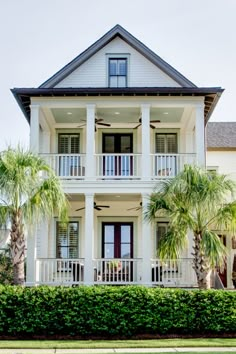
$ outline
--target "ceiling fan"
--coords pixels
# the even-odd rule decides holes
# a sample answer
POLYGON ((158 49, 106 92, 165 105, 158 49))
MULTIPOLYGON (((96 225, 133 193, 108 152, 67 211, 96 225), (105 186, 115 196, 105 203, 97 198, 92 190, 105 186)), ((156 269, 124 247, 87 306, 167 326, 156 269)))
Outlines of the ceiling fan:
MULTIPOLYGON (((94 204, 94 209, 98 210, 99 211, 103 209, 101 208, 110 208, 110 206, 106 205, 97 205, 95 201, 94 204)), ((78 211, 85 209, 85 207, 83 207, 81 208, 75 210, 78 211)))
MULTIPOLYGON (((104 121, 104 119, 95 117, 95 133, 97 130, 97 125, 105 126, 110 127, 111 125, 112 124, 102 122, 104 121)), ((76 127, 78 127, 78 128, 82 127, 86 125, 86 123, 84 123, 82 124, 76 127)), ((85 122, 87 121, 85 120, 81 120, 85 122)))
MULTIPOLYGON (((159 123, 162 121, 158 120, 152 120, 151 122, 150 120, 150 128, 154 129, 157 128, 153 125, 151 123, 159 123)), ((141 127, 142 122, 142 118, 140 117, 138 122, 139 124, 133 129, 137 129, 140 125, 141 127)))
POLYGON ((138 211, 142 209, 142 201, 141 203, 140 201, 139 206, 127 209, 127 211, 133 210, 138 211))

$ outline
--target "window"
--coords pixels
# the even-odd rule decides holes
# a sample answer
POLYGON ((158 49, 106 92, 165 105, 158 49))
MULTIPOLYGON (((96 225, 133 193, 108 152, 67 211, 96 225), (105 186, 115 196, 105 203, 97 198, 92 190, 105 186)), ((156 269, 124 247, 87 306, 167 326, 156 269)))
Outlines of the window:
POLYGON ((81 158, 79 154, 80 150, 80 134, 58 134, 58 148, 59 158, 59 176, 70 177, 74 176, 79 177, 84 175, 84 166, 81 166, 81 158))
POLYGON ((109 87, 127 87, 127 59, 125 58, 110 58, 109 61, 109 87))
POLYGON ((155 160, 155 167, 156 171, 155 172, 158 177, 162 177, 175 176, 177 173, 177 155, 176 157, 177 151, 177 134, 175 133, 157 133, 156 136, 156 140, 155 144, 156 148, 156 155, 157 153, 155 160))
POLYGON ((57 223, 56 247, 56 257, 59 258, 65 259, 72 258, 78 258, 78 251, 79 229, 79 223, 75 221, 71 221, 66 224, 62 224, 58 222, 57 223))
POLYGON ((80 152, 80 135, 78 134, 59 134, 58 139, 58 153, 61 154, 75 154, 80 152))
POLYGON ((156 234, 156 253, 157 253, 156 255, 158 256, 158 252, 160 240, 167 232, 168 228, 168 222, 159 222, 157 223, 156 234))

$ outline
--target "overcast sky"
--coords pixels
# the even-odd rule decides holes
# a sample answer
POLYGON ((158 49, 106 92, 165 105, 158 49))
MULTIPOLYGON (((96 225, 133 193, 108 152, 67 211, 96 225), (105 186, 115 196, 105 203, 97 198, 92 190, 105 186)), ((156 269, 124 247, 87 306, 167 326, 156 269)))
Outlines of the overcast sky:
POLYGON ((195 84, 201 87, 221 86, 225 90, 212 116, 210 121, 236 121, 235 107, 236 95, 236 0, 81 0, 0 0, 0 42, 1 50, 0 63, 0 151, 8 144, 16 145, 20 142, 27 146, 28 142, 29 129, 25 118, 10 91, 13 87, 37 87, 118 23, 122 26, 195 84))

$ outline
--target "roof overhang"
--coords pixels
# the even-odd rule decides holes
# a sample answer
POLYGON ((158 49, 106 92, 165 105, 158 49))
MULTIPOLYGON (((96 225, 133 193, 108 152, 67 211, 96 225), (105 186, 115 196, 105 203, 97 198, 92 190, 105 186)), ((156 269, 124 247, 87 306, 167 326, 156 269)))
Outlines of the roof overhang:
POLYGON ((204 101, 205 105, 204 109, 205 123, 207 123, 224 89, 217 87, 210 88, 188 87, 177 87, 173 88, 165 87, 147 87, 143 88, 137 87, 139 88, 15 88, 11 90, 15 98, 23 112, 28 122, 30 123, 30 106, 32 97, 74 97, 79 96, 83 97, 90 96, 158 96, 181 96, 204 97, 204 101))

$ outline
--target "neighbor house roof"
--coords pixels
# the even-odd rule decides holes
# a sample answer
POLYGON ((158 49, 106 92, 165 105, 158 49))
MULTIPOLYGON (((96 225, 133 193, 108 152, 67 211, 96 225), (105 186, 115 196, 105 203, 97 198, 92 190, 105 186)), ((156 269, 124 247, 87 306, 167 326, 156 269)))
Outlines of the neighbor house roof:
POLYGON ((109 31, 78 56, 74 59, 41 85, 40 84, 40 88, 52 88, 91 57, 95 54, 115 38, 115 37, 119 37, 127 43, 145 57, 169 76, 179 84, 184 87, 195 87, 197 86, 190 81, 179 72, 161 58, 121 26, 117 24, 109 31))
POLYGON ((223 150, 230 149, 236 149, 236 122, 210 122, 207 126, 207 149, 210 150, 215 150, 219 149, 223 150))

